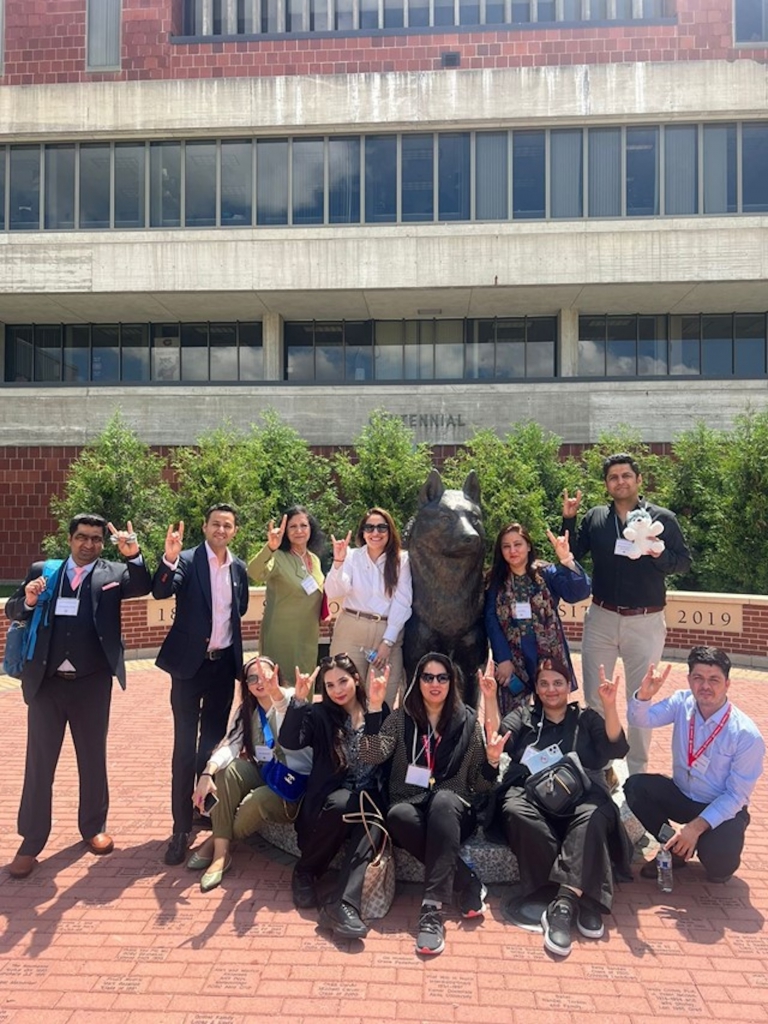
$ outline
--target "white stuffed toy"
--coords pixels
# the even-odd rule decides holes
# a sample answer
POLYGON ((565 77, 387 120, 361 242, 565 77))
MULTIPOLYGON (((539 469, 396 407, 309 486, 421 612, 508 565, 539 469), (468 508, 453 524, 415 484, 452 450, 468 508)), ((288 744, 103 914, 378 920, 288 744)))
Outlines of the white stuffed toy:
POLYGON ((663 552, 665 546, 663 541, 658 539, 663 530, 663 523, 653 521, 650 514, 644 509, 637 509, 630 512, 627 517, 627 524, 623 532, 625 538, 633 543, 632 549, 627 556, 632 559, 637 559, 644 555, 663 552))

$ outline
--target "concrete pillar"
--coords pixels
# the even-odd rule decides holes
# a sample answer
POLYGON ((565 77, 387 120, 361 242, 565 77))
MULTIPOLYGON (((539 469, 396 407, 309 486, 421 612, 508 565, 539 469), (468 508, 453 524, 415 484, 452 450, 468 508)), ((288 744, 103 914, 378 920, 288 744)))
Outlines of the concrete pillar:
POLYGON ((283 330, 284 322, 282 316, 276 313, 266 313, 263 318, 262 325, 264 380, 281 381, 284 375, 284 345, 283 330))
POLYGON ((578 375, 579 309, 562 309, 559 313, 559 346, 558 361, 560 377, 574 377, 578 375))

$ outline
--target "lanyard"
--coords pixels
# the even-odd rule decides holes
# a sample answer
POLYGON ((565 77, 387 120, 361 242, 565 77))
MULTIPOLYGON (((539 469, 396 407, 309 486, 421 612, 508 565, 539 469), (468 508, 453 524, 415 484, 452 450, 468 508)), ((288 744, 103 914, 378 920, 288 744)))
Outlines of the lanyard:
POLYGON ((729 719, 731 711, 730 705, 713 732, 695 752, 693 748, 694 744, 695 712, 694 708, 689 723, 688 752, 688 767, 690 769, 698 758, 711 746, 715 739, 725 726, 729 719))
MULTIPOLYGON (((434 776, 434 767, 437 749, 441 740, 441 736, 437 736, 430 725, 428 734, 422 737, 423 750, 428 770, 434 776), (432 738, 435 737, 434 752, 432 748, 432 738)), ((417 760, 417 729, 414 730, 412 749, 412 764, 416 764, 417 760)))
POLYGON ((275 744, 275 739, 266 714, 260 705, 257 705, 265 743, 270 748, 274 748, 275 744))

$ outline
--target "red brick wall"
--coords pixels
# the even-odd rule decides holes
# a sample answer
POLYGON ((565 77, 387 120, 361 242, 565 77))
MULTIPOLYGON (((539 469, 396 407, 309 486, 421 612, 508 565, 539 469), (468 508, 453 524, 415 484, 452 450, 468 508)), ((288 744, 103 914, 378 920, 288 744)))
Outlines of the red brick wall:
POLYGON ((677 0, 677 23, 569 29, 508 28, 499 30, 446 32, 440 35, 417 32, 387 36, 310 39, 284 39, 250 42, 171 44, 171 37, 179 22, 180 0, 123 0, 122 71, 91 73, 85 71, 85 0, 6 0, 6 47, 3 85, 112 80, 202 78, 340 74, 370 72, 438 70, 442 51, 448 50, 460 53, 462 69, 549 66, 648 61, 747 59, 766 62, 768 48, 734 48, 732 44, 732 0, 677 0))

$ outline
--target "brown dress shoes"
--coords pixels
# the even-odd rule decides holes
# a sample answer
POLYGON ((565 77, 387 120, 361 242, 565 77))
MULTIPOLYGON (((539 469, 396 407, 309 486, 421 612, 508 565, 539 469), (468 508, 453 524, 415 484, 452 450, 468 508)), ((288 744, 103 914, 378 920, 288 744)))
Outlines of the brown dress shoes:
POLYGON ((98 855, 105 855, 111 853, 114 848, 114 843, 112 838, 106 833, 100 833, 84 841, 92 853, 98 855))
POLYGON ((13 860, 9 866, 9 873, 12 878, 21 879, 28 877, 37 865, 38 861, 34 856, 17 853, 13 860))

